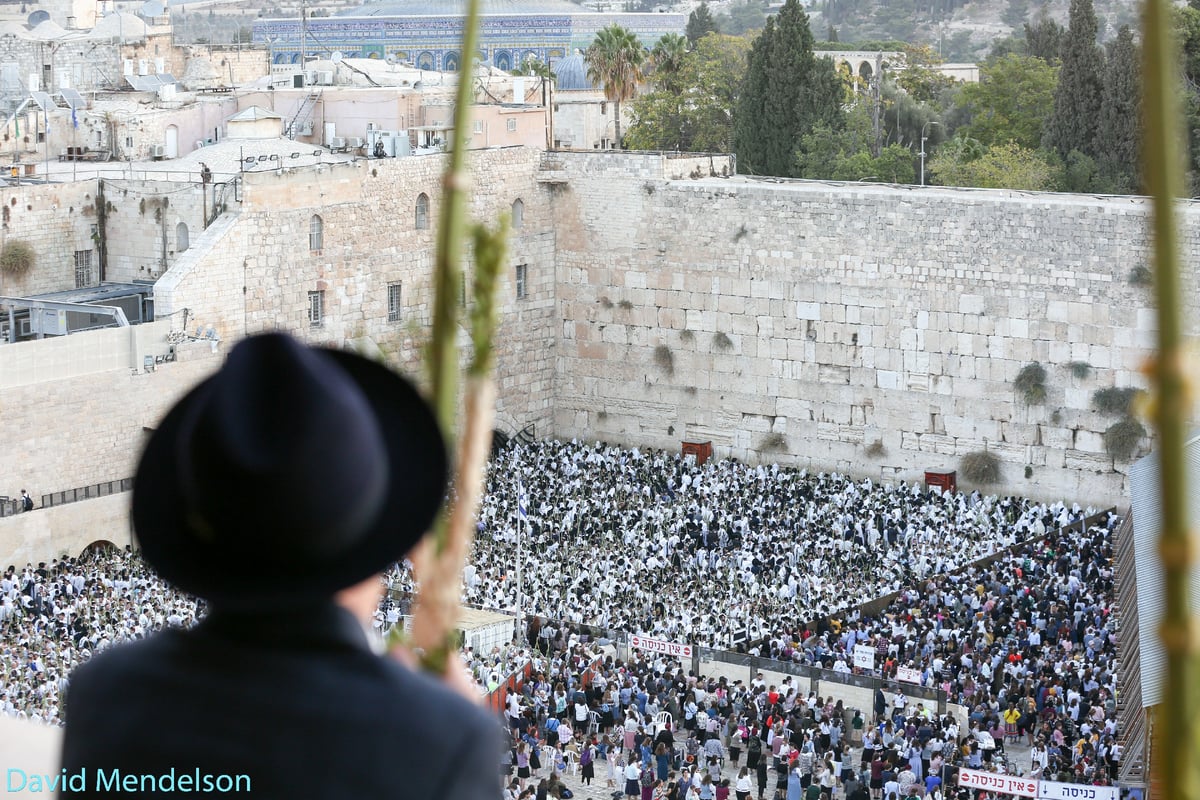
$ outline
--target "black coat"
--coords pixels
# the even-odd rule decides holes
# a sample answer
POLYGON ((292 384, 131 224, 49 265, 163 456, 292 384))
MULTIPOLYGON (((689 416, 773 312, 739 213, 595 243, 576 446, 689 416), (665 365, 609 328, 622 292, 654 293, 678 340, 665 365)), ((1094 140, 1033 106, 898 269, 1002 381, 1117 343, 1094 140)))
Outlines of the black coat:
MULTIPOLYGON (((499 725, 489 714, 436 681, 371 652, 364 632, 350 613, 330 604, 285 615, 252 617, 215 613, 191 631, 167 631, 138 643, 114 648, 76 670, 70 681, 62 765, 70 778, 86 768, 86 791, 71 796, 89 797, 112 785, 113 776, 158 776, 175 771, 176 776, 246 776, 250 782, 249 797, 323 800, 375 798, 495 800, 501 796, 499 725)), ((175 796, 158 783, 159 793, 138 791, 140 797, 175 796)))

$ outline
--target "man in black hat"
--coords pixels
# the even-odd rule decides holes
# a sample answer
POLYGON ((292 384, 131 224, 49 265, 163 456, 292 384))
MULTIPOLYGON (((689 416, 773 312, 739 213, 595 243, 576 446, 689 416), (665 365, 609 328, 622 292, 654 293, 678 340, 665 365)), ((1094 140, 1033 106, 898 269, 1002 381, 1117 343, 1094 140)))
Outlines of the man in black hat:
POLYGON ((136 476, 131 516, 146 560, 168 581, 210 603, 210 615, 192 630, 168 630, 137 644, 115 648, 80 668, 71 678, 63 756, 66 785, 73 797, 133 791, 143 796, 243 792, 258 798, 500 798, 498 724, 482 708, 439 681, 373 653, 367 631, 382 590, 378 574, 418 542, 444 498, 447 470, 445 449, 432 412, 409 383, 381 365, 348 353, 309 348, 279 333, 248 338, 233 349, 224 367, 185 396, 166 416, 148 444, 136 476))

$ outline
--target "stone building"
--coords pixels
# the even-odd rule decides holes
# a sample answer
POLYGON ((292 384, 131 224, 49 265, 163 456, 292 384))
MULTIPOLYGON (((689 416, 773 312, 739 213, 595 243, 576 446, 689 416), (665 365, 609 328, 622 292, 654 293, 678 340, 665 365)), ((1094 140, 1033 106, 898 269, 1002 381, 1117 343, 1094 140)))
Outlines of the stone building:
MULTIPOLYGON (((435 0, 400 0, 385 4, 370 4, 334 17, 299 19, 263 19, 254 23, 253 42, 272 48, 274 64, 300 63, 313 55, 327 57, 336 50, 347 57, 393 59, 426 70, 458 71, 463 61, 461 50, 464 3, 435 0)), ((678 13, 596 13, 567 0, 484 0, 481 18, 479 59, 484 63, 506 71, 532 57, 549 64, 591 43, 600 29, 616 23, 634 32, 649 47, 666 33, 684 33, 687 15, 678 13)))

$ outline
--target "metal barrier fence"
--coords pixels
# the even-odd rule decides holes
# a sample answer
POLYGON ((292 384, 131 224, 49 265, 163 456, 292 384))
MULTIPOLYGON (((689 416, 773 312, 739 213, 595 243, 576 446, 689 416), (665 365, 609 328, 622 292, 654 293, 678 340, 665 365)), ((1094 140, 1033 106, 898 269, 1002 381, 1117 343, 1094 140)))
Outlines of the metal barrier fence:
MULTIPOLYGON (((41 501, 37 508, 46 508, 131 491, 133 486, 133 478, 129 477, 42 495, 41 501)), ((0 517, 7 517, 20 513, 20 498, 11 498, 4 496, 0 496, 0 517)))
POLYGON ((855 687, 872 691, 878 689, 901 690, 906 697, 936 705, 939 715, 947 712, 948 694, 942 690, 874 675, 846 673, 814 666, 747 654, 701 647, 696 649, 699 661, 730 664, 747 668, 750 679, 758 672, 775 672, 802 678, 810 682, 811 690, 822 696, 821 682, 855 687))

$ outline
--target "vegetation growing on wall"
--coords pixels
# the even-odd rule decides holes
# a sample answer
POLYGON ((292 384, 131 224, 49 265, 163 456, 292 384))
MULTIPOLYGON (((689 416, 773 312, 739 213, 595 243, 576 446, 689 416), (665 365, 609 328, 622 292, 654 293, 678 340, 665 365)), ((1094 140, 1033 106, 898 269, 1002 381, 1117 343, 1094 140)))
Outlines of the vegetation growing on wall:
POLYGON ((1001 463, 999 458, 991 452, 985 450, 972 452, 965 455, 960 462, 960 469, 965 479, 971 483, 981 485, 991 485, 999 482, 1001 478, 1001 463))
POLYGON ((1109 387, 1096 390, 1093 394, 1093 407, 1101 413, 1111 415, 1125 415, 1130 413, 1133 401, 1138 393, 1137 389, 1130 387, 1119 388, 1115 387, 1109 387))
POLYGON ((26 241, 13 239, 6 242, 0 250, 0 272, 13 277, 18 277, 26 274, 35 264, 35 251, 26 241))
POLYGON ((1039 362, 1031 362, 1023 367, 1018 374, 1014 382, 1014 387, 1024 403, 1028 405, 1038 405, 1046 400, 1046 370, 1039 362))
POLYGON ((1105 448, 1109 455, 1118 461, 1129 461, 1136 451, 1139 444, 1146 434, 1144 426, 1131 416, 1127 416, 1112 425, 1104 432, 1103 437, 1105 448))
POLYGON ((655 365, 661 369, 668 375, 673 375, 674 371, 674 363, 673 354, 669 347, 663 343, 654 348, 653 358, 655 365))

